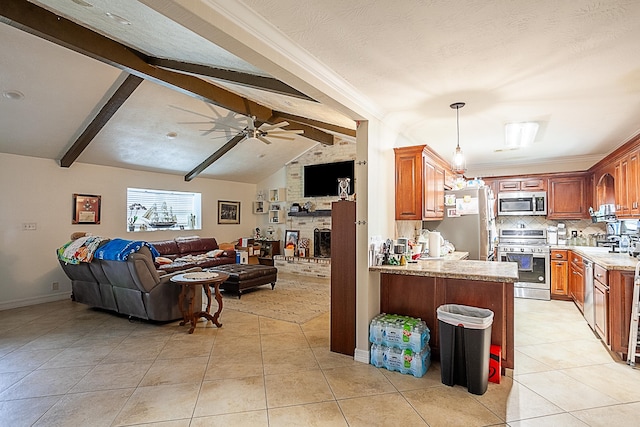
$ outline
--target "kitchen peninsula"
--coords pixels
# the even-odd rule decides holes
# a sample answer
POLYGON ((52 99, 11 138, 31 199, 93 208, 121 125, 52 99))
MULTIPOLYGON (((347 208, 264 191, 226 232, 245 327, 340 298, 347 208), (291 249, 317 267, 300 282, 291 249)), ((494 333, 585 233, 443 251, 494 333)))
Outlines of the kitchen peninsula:
POLYGON ((505 262, 501 263, 475 260, 444 260, 420 261, 402 266, 370 266, 369 271, 380 273, 380 312, 406 315, 420 318, 426 322, 431 332, 430 346, 434 355, 439 355, 439 335, 436 309, 443 304, 458 304, 491 309, 494 313, 490 343, 501 346, 503 375, 505 368, 514 369, 514 307, 513 284, 518 279, 517 264, 505 262))

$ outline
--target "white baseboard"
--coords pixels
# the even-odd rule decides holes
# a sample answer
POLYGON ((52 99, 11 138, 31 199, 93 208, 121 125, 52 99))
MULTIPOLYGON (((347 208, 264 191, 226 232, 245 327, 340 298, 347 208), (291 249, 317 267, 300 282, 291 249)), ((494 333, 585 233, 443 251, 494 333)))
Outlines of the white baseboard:
POLYGON ((70 291, 64 291, 44 296, 32 297, 22 299, 18 299, 4 302, 0 302, 0 311, 5 310, 29 306, 68 299, 70 299, 70 291))
POLYGON ((361 350, 356 348, 355 351, 354 355, 354 359, 355 361, 367 364, 370 362, 370 354, 368 349, 366 350, 361 350))

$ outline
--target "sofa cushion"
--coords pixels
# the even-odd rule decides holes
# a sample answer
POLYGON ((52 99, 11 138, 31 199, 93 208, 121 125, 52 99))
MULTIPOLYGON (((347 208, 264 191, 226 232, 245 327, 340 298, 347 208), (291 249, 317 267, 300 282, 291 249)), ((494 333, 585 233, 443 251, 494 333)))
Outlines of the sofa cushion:
POLYGON ((168 257, 170 254, 176 256, 179 252, 178 246, 175 240, 166 240, 164 241, 150 242, 151 245, 154 246, 161 256, 168 257))
POLYGON ((208 252, 219 248, 216 239, 212 237, 209 238, 178 239, 176 239, 176 244, 178 248, 178 254, 190 254, 194 255, 208 252))

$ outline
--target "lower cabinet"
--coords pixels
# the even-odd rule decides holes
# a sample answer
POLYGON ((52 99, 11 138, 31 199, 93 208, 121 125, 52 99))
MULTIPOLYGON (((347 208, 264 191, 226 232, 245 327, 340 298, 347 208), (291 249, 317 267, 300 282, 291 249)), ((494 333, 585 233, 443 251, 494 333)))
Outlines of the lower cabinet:
POLYGON ((622 354, 625 359, 628 351, 628 344, 630 325, 631 311, 633 295, 634 272, 630 271, 611 270, 608 277, 609 285, 609 325, 610 347, 612 351, 622 354))
POLYGON ((596 264, 594 264, 594 292, 593 296, 594 306, 594 327, 595 331, 606 345, 610 344, 608 325, 609 309, 609 296, 608 277, 607 270, 596 264))
POLYGON ((551 250, 551 295, 552 299, 569 299, 568 282, 568 275, 569 271, 567 257, 567 250, 551 250))
POLYGON ((584 271, 583 260, 581 256, 569 250, 569 256, 570 260, 569 267, 569 276, 568 281, 569 295, 582 313, 584 310, 584 271))

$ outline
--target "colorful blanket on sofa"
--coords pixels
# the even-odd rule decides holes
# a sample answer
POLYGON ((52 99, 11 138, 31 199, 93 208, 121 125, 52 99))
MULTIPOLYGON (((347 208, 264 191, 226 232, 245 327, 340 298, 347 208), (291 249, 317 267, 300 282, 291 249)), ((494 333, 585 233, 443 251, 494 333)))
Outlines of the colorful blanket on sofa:
POLYGON ((96 258, 104 260, 126 261, 129 255, 138 251, 144 246, 148 247, 150 249, 153 259, 160 255, 159 253, 152 245, 145 241, 133 241, 116 238, 101 246, 95 255, 96 258))
POLYGON ((57 250, 58 258, 68 264, 78 264, 81 262, 91 262, 97 249, 105 242, 110 240, 107 238, 96 236, 85 236, 68 242, 57 250))

